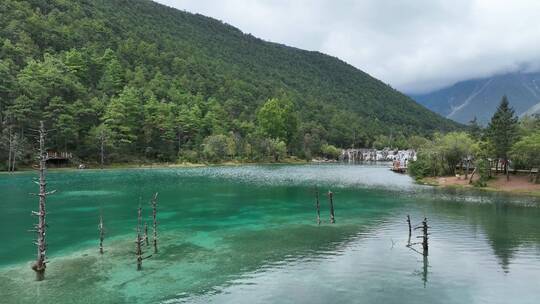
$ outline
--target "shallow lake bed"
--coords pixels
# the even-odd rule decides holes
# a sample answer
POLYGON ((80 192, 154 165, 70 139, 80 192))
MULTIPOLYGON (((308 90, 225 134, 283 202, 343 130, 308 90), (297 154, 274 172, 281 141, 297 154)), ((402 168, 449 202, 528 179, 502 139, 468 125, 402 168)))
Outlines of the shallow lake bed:
POLYGON ((35 191, 31 173, 0 177, 2 240, 0 251, 0 288, 2 300, 8 303, 34 303, 39 294, 43 303, 344 303, 415 303, 421 300, 428 303, 536 303, 540 297, 540 204, 538 198, 452 189, 438 189, 414 184, 409 177, 393 173, 385 166, 360 166, 333 164, 314 165, 281 165, 156 169, 94 170, 49 173, 49 187, 59 191, 48 200, 48 229, 49 259, 45 281, 36 283, 30 264, 34 257, 33 236, 27 232, 34 219, 29 215, 38 203, 27 193, 35 191), (136 271, 134 245, 137 208, 142 203, 144 218, 150 224, 149 200, 154 192, 159 192, 159 212, 160 252, 143 262, 143 271, 136 271), (407 213, 417 225, 425 215, 431 228, 430 250, 427 258, 406 247, 408 236, 407 213), (97 227, 100 211, 106 226, 105 255, 99 256, 97 227), (330 224, 328 203, 324 193, 329 190, 334 192, 336 224, 330 224), (315 189, 321 190, 321 225, 316 224, 315 189))

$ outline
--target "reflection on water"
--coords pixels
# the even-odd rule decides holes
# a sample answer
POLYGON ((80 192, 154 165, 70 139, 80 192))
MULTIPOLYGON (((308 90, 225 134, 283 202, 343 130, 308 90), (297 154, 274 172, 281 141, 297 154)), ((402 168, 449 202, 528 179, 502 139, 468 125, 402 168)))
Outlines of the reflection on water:
POLYGON ((423 255, 423 266, 422 279, 424 283, 424 287, 425 289, 428 279, 428 266, 429 268, 428 261, 428 257, 427 255, 423 255))
POLYGON ((345 303, 360 301, 368 303, 416 303, 420 299, 427 303, 536 303, 540 288, 540 211, 538 199, 458 190, 446 190, 414 185, 409 177, 393 173, 381 166, 308 165, 304 166, 255 166, 176 169, 84 171, 50 173, 50 186, 60 192, 49 201, 49 255, 51 259, 45 282, 36 283, 27 263, 33 259, 31 236, 25 233, 33 219, 27 215, 36 202, 25 194, 32 191, 31 175, 0 176, 0 185, 4 213, 0 214, 2 246, 0 250, 0 290, 7 303, 34 303, 36 295, 41 295, 44 303, 116 303, 345 303), (142 273, 135 271, 133 255, 133 233, 136 222, 136 210, 140 200, 148 200, 154 191, 160 191, 160 253, 144 262, 142 273), (406 246, 415 241, 416 232, 411 242, 405 217, 409 213, 414 225, 427 216, 431 227, 429 257, 421 254, 422 246, 406 246), (329 206, 321 194, 321 224, 317 225, 314 187, 334 192, 336 224, 329 224, 329 206), (97 253, 97 222, 100 209, 104 214, 107 234, 104 257, 97 253))

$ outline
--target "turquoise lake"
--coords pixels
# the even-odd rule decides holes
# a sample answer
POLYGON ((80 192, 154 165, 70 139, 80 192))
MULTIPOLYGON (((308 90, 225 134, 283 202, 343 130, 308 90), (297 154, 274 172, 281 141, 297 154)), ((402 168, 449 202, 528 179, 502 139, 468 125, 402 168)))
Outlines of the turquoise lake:
POLYGON ((0 175, 0 303, 416 303, 540 303, 540 198, 468 190, 442 189, 416 185, 410 177, 393 173, 384 165, 356 165, 322 164, 318 165, 252 165, 228 167, 55 171, 48 174, 49 188, 58 191, 48 199, 48 263, 45 281, 37 282, 30 266, 35 258, 34 234, 28 232, 35 220, 29 213, 37 208, 37 199, 27 193, 37 192, 34 172, 0 175), (154 192, 158 192, 159 252, 143 262, 143 271, 137 271, 134 253, 138 205, 142 205, 144 221, 151 222, 149 201, 154 192), (406 217, 409 213, 415 225, 427 216, 431 230, 428 258, 407 247, 408 233, 406 217), (101 212, 106 226, 105 254, 98 253, 98 220, 101 212), (329 189, 334 193, 336 224, 329 224, 329 207, 325 194, 329 189), (315 189, 321 192, 321 225, 316 222, 315 189))

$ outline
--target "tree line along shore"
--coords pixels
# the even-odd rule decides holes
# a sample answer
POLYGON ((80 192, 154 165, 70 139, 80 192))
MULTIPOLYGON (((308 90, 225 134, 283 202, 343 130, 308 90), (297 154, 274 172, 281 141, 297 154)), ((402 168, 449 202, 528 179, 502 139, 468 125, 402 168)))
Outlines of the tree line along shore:
POLYGON ((470 185, 478 187, 487 187, 511 190, 529 189, 540 193, 540 188, 525 183, 540 184, 540 116, 517 118, 507 98, 503 97, 497 110, 486 128, 481 128, 474 119, 466 132, 452 132, 445 134, 435 134, 432 139, 416 138, 411 141, 417 151, 417 160, 411 163, 409 167, 410 174, 417 179, 443 185, 470 185), (513 176, 521 175, 511 186, 513 176), (503 184, 502 179, 508 183, 503 184))

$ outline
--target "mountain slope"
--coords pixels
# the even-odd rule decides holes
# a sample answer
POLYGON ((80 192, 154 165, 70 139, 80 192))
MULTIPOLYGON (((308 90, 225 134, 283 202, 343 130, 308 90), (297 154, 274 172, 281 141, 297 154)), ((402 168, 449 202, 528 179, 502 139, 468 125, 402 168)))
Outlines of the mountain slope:
POLYGON ((527 115, 531 116, 536 115, 540 115, 540 102, 534 105, 526 111, 521 114, 521 116, 525 116, 527 115))
POLYGON ((292 143, 290 149, 302 152, 306 134, 318 142, 327 142, 337 145, 370 145, 379 134, 427 134, 434 131, 458 128, 458 124, 445 119, 417 104, 413 100, 365 73, 338 59, 316 52, 310 52, 261 40, 214 19, 173 9, 150 1, 140 0, 15 1, 7 0, 0 3, 1 72, 5 81, 0 88, 0 113, 19 129, 36 126, 38 119, 45 119, 48 126, 67 131, 53 134, 52 148, 75 151, 84 158, 95 129, 102 125, 115 135, 123 135, 121 143, 129 143, 133 153, 158 156, 144 151, 171 150, 163 158, 175 158, 174 152, 183 149, 200 150, 204 138, 212 134, 227 134, 233 132, 245 140, 258 136, 255 113, 267 99, 275 97, 292 99, 300 120, 295 147, 292 143))
POLYGON ((442 89, 428 94, 412 96, 415 100, 436 112, 446 117, 462 123, 467 123, 476 116, 480 123, 486 124, 494 113, 503 95, 507 95, 511 105, 515 110, 517 115, 522 115, 526 113, 533 113, 535 110, 534 106, 540 103, 540 73, 514 73, 512 74, 498 75, 493 77, 459 82, 448 88, 442 89))

